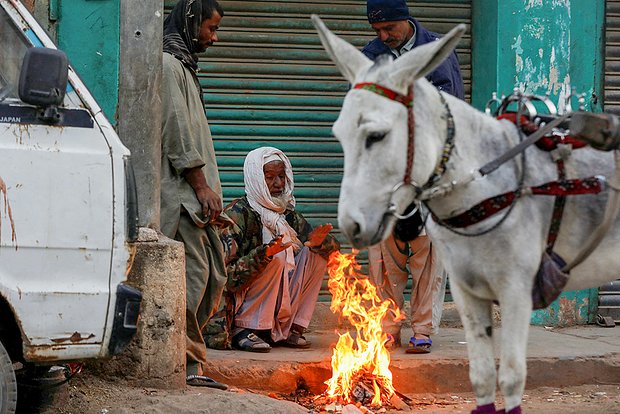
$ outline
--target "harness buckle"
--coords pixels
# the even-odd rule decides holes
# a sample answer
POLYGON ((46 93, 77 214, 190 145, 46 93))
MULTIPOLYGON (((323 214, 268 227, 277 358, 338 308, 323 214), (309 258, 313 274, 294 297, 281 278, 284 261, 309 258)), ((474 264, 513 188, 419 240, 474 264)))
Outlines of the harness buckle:
POLYGON ((572 153, 572 144, 557 144, 557 146, 554 150, 550 151, 550 155, 553 161, 557 163, 559 161, 565 161, 571 157, 572 153))

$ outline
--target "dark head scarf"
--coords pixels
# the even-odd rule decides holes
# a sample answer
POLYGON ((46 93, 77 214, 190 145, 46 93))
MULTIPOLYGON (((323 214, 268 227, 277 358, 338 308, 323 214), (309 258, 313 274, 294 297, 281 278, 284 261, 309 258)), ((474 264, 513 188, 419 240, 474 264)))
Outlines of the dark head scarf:
POLYGON ((171 54, 181 61, 185 65, 194 70, 198 69, 198 58, 196 54, 202 51, 198 43, 198 37, 202 20, 202 4, 201 0, 179 0, 169 15, 164 22, 163 51, 171 54))

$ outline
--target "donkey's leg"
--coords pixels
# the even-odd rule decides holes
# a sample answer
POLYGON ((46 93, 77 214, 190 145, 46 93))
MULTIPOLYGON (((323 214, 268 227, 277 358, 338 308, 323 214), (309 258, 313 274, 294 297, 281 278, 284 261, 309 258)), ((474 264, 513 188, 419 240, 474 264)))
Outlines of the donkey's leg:
POLYGON ((495 412, 486 410, 491 408, 495 400, 496 384, 496 373, 492 334, 492 301, 478 298, 469 291, 460 287, 452 278, 451 283, 451 290, 458 308, 465 330, 470 367, 469 373, 471 382, 477 399, 478 410, 473 412, 495 412))
POLYGON ((526 353, 532 304, 530 291, 520 286, 513 286, 507 289, 500 299, 501 308, 502 326, 499 378, 499 386, 504 398, 507 412, 518 412, 521 403, 525 385, 527 367, 526 366, 526 353))

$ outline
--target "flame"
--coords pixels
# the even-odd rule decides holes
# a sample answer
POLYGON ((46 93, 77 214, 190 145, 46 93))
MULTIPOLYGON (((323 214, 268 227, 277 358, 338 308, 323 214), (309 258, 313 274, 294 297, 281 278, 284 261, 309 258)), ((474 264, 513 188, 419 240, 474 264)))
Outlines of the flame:
MULTIPOLYGON (((360 267, 355 258, 355 253, 349 254, 334 252, 330 257, 328 263, 328 286, 332 296, 331 311, 347 318, 356 331, 355 340, 348 332, 340 336, 332 357, 332 378, 325 382, 328 386, 327 394, 329 398, 347 403, 352 402, 352 393, 358 381, 363 378, 371 382, 374 393, 370 406, 379 406, 388 401, 395 392, 392 382, 392 374, 389 368, 390 355, 385 346, 387 334, 383 332, 381 322, 394 302, 381 300, 374 285, 364 276, 359 273, 360 267)), ((400 317, 399 311, 392 306, 391 311, 396 313, 396 317, 400 317)))

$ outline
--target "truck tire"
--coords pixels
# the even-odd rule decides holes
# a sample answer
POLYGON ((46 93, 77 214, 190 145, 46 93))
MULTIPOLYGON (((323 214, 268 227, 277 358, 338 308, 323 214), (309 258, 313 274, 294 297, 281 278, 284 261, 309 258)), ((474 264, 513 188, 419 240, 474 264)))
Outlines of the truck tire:
POLYGON ((12 362, 3 344, 0 341, 0 414, 12 414, 16 412, 17 396, 17 384, 12 362))

